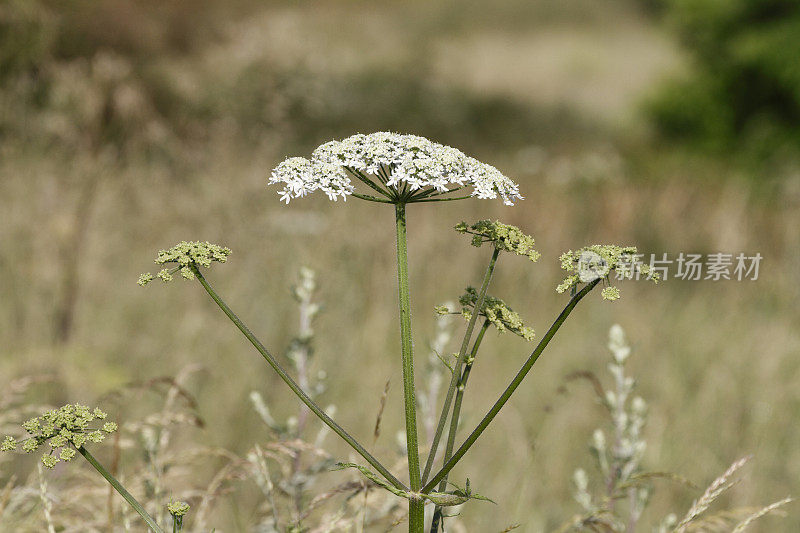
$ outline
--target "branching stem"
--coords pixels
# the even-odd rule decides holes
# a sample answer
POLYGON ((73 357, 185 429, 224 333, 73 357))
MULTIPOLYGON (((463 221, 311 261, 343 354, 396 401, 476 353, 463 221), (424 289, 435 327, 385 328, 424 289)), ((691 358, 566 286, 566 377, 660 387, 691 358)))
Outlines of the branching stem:
POLYGON ((444 429, 458 382, 461 376, 461 370, 467 355, 468 348, 472 333, 481 309, 501 250, 495 247, 488 266, 471 316, 460 348, 458 358, 453 368, 450 382, 428 456, 422 479, 425 484, 431 470, 436 454, 439 442, 443 433, 444 429))
MULTIPOLYGON (((477 336, 469 355, 465 363, 463 372, 458 383, 448 435, 448 439, 446 444, 444 458, 445 463, 451 458, 455 443, 455 439, 457 431, 464 394, 469 378, 473 364, 485 334, 491 323, 486 318, 477 336)), ((436 506, 433 517, 430 533, 437 533, 442 516, 442 507, 436 506)), ((439 492, 444 492, 447 487, 447 475, 441 481, 439 485, 439 492)))
POLYGON ((445 477, 460 460, 488 426, 496 416, 522 382, 532 367, 558 330, 581 299, 593 289, 601 280, 599 279, 588 284, 580 291, 573 296, 557 318, 508 386, 482 420, 453 455, 422 489, 422 493, 428 493, 445 477))

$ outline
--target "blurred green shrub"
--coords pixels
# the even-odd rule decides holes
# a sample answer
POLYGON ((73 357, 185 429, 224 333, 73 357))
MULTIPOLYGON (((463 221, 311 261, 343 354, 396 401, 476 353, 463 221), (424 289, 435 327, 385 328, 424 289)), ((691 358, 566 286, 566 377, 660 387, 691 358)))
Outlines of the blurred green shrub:
POLYGON ((774 154, 776 149, 800 150, 800 7, 796 0, 660 0, 663 14, 667 21, 677 32, 682 44, 690 54, 692 62, 688 72, 665 82, 646 104, 646 110, 659 131, 664 137, 684 142, 701 149, 717 152, 729 152, 745 148, 748 155, 760 158, 774 154))

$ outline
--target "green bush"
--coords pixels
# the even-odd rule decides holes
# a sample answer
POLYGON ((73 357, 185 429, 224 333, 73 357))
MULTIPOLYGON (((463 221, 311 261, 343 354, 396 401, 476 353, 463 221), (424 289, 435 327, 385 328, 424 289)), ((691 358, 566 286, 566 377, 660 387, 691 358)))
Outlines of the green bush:
POLYGON ((663 0, 663 13, 667 21, 677 32, 682 44, 691 56, 692 62, 688 72, 665 82, 645 107, 660 133, 669 138, 679 140, 700 148, 721 151, 746 150, 750 155, 767 156, 777 148, 790 146, 796 151, 800 146, 800 36, 800 3, 791 0, 663 0))

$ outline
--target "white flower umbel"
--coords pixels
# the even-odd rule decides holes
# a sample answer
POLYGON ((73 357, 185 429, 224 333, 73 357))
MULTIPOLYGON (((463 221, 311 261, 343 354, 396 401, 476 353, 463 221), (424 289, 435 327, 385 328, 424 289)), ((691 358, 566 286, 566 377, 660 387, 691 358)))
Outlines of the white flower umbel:
POLYGON ((481 162, 454 148, 433 142, 423 137, 407 134, 378 132, 370 134, 357 134, 340 141, 333 140, 318 147, 309 159, 293 157, 286 160, 273 170, 269 184, 284 184, 279 193, 285 203, 317 190, 323 190, 332 201, 352 195, 367 200, 397 203, 457 199, 437 197, 468 187, 473 189, 470 195, 482 199, 494 199, 500 197, 506 205, 513 205, 515 201, 522 198, 517 185, 493 166, 481 162), (355 192, 351 177, 361 181, 385 198, 363 195, 355 192))

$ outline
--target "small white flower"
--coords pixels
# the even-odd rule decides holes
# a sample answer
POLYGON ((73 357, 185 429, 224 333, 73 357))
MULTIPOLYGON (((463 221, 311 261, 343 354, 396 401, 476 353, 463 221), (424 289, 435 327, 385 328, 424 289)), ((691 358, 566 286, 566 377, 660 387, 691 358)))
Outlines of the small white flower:
POLYGON ((420 199, 436 193, 441 194, 466 186, 474 188, 471 195, 483 199, 501 198, 508 205, 513 205, 514 201, 522 198, 517 185, 493 166, 481 162, 454 148, 436 143, 419 136, 386 132, 377 132, 370 134, 356 134, 340 141, 333 140, 318 147, 309 159, 294 157, 287 159, 274 169, 269 180, 269 184, 283 184, 283 189, 279 190, 282 200, 288 203, 292 199, 299 198, 318 189, 326 193, 332 200, 352 194, 354 189, 350 176, 360 175, 391 195, 405 193, 408 201, 415 201, 412 193, 425 194, 420 199))
POLYGON ((307 159, 299 157, 293 157, 284 161, 274 169, 269 180, 269 184, 284 183, 284 188, 279 193, 283 202, 289 203, 290 199, 302 197, 309 193, 319 189, 326 193, 329 198, 334 201, 341 196, 344 200, 353 190, 352 184, 341 166, 317 161, 313 162, 307 159))

